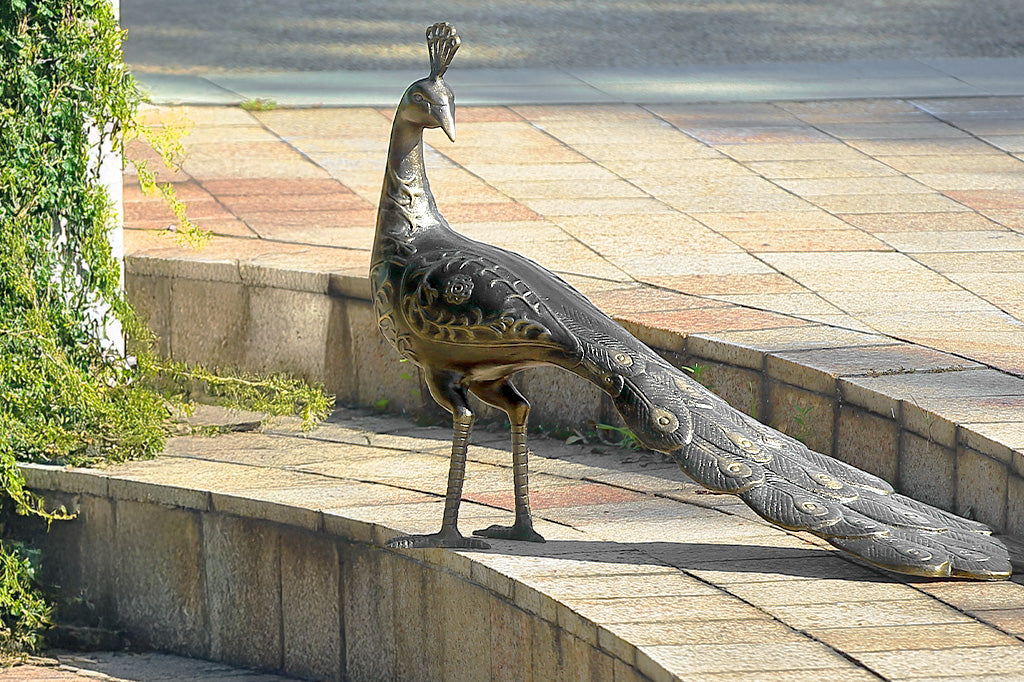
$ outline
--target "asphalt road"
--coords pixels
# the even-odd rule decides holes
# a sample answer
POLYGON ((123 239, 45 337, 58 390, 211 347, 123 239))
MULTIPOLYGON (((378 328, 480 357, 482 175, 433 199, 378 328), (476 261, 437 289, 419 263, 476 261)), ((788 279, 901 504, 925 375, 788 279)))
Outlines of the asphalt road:
POLYGON ((462 68, 613 67, 657 68, 697 64, 894 59, 916 57, 1024 57, 1024 0, 773 0, 720 2, 695 0, 487 0, 440 3, 429 0, 121 0, 122 23, 128 30, 125 59, 137 69, 174 74, 215 70, 353 70, 421 68, 424 64, 423 28, 439 19, 453 22, 466 40, 459 57, 462 68))

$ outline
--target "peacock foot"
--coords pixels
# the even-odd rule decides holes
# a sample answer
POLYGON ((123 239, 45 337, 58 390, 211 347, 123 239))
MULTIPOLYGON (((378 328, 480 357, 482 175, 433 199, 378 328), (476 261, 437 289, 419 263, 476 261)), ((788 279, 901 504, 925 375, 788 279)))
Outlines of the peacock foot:
POLYGON ((404 549, 436 548, 459 549, 490 549, 490 545, 484 541, 476 538, 464 536, 456 530, 443 530, 433 534, 401 536, 390 539, 384 545, 389 548, 404 549))
POLYGON ((547 541, 540 534, 535 531, 530 523, 517 523, 511 526, 493 525, 487 528, 473 531, 473 535, 481 537, 485 537, 497 539, 504 539, 542 543, 547 541))

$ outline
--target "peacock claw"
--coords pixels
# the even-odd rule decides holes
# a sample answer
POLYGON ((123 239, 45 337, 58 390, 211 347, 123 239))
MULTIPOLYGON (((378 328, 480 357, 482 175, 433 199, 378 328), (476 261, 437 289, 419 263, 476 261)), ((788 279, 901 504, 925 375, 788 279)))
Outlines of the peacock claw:
POLYGON ((490 545, 484 541, 473 537, 466 537, 457 531, 441 531, 433 534, 400 536, 391 539, 384 543, 386 547, 394 549, 411 549, 434 548, 459 549, 490 549, 490 545))
POLYGON ((474 530, 473 535, 475 536, 493 538, 544 543, 546 540, 538 533, 533 529, 532 525, 522 524, 516 524, 512 526, 503 526, 495 524, 484 529, 474 530))

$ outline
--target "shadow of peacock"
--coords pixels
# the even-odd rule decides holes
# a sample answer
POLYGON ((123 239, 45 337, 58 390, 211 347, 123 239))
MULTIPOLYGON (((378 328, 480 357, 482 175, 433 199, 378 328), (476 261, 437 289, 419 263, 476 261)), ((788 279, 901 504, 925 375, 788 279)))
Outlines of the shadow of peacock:
POLYGON ((985 526, 897 494, 885 480, 821 454, 739 412, 640 342, 559 277, 526 257, 465 237, 452 230, 437 208, 424 167, 422 130, 440 127, 454 143, 454 96, 443 77, 461 42, 453 26, 441 22, 426 29, 431 74, 407 88, 395 113, 369 274, 380 331, 402 356, 420 366, 432 397, 453 416, 453 443, 442 524, 438 533, 398 537, 388 542, 391 547, 487 548, 485 537, 543 542, 534 529, 529 505, 527 437, 529 404, 509 379, 517 372, 538 365, 555 365, 595 383, 609 395, 626 423, 643 445, 670 455, 691 478, 712 491, 737 495, 764 519, 783 528, 811 532, 839 548, 885 569, 914 575, 998 579, 1011 575, 1008 553, 985 526), (513 524, 474 531, 474 538, 462 535, 457 527, 468 445, 474 421, 468 393, 505 412, 510 419, 515 513, 513 524))

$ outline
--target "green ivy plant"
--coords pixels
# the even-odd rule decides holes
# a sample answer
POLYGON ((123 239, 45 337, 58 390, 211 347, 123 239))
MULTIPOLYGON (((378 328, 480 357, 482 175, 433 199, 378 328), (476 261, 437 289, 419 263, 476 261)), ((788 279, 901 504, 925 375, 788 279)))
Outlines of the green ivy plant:
MULTIPOLYGON (((167 158, 175 151, 173 135, 148 136, 136 117, 143 97, 124 64, 121 46, 123 34, 108 0, 6 0, 0 4, 0 659, 36 647, 50 611, 35 585, 30 554, 3 537, 8 514, 34 515, 51 522, 70 517, 63 509, 50 509, 26 488, 17 461, 83 465, 152 456, 159 451, 169 430, 168 400, 188 400, 196 390, 278 413, 298 410, 307 421, 324 416, 330 401, 319 389, 277 377, 225 377, 209 371, 160 360, 152 354, 149 334, 133 313, 120 288, 120 268, 107 239, 117 220, 110 198, 100 182, 96 160, 102 144, 121 154, 127 142, 142 135, 167 158), (138 362, 131 362, 102 342, 102 331, 114 319, 132 340, 138 362)), ((142 187, 161 192, 182 221, 178 233, 194 243, 204 235, 188 221, 171 185, 159 185, 150 169, 137 167, 142 187)))

